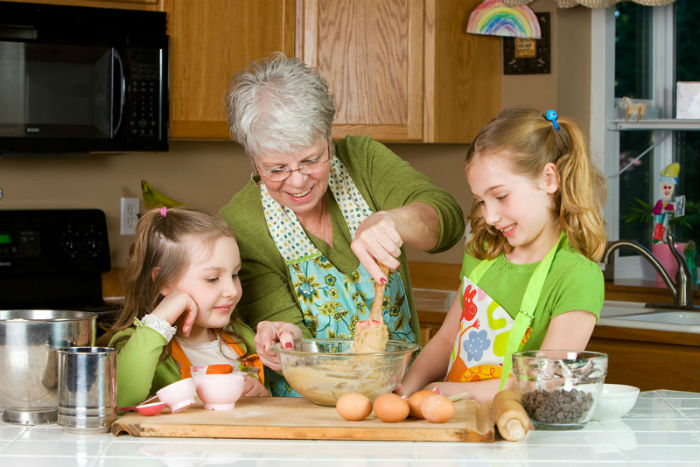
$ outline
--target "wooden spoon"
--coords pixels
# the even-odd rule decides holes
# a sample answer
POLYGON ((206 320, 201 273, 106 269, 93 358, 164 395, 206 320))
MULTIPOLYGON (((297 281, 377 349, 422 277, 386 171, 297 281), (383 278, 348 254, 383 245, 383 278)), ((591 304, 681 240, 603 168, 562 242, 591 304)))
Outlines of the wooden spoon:
MULTIPOLYGON (((368 320, 358 322, 355 329, 353 349, 355 353, 361 353, 384 352, 388 339, 388 329, 386 325, 383 321, 382 304, 386 285, 375 281, 375 292, 370 311, 370 315, 368 320)), ((388 268, 382 264, 378 264, 384 274, 388 274, 388 268)))

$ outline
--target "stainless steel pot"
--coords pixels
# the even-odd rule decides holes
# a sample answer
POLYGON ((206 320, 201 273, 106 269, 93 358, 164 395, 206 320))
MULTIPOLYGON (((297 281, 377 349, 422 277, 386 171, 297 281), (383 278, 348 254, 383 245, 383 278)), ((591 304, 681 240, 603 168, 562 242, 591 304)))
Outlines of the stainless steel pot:
POLYGON ((56 422, 58 402, 57 393, 57 349, 65 347, 93 346, 96 333, 96 313, 67 310, 27 310, 0 310, 0 407, 4 409, 3 418, 4 422, 31 425, 56 422))

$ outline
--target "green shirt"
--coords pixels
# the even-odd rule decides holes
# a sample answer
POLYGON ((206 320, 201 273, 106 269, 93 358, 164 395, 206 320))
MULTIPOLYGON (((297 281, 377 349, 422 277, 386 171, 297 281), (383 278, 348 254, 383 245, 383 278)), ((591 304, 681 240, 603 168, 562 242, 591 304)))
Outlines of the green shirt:
MULTIPOLYGON (((154 395, 157 390, 181 379, 180 368, 172 356, 168 355, 165 359, 161 359, 163 349, 168 345, 168 341, 160 334, 149 327, 139 324, 125 329, 117 333, 110 339, 109 346, 117 348, 117 397, 118 407, 135 405, 154 395)), ((236 334, 246 346, 247 354, 255 353, 253 331, 242 323, 237 322, 234 329, 236 334)))
MULTIPOLYGON (((243 293, 242 298, 236 309, 246 323, 255 328, 258 322, 265 320, 290 322, 300 326, 305 337, 313 337, 304 323, 302 314, 295 297, 288 268, 270 236, 262 208, 260 190, 256 182, 251 180, 220 212, 220 216, 226 220, 236 234, 241 255, 242 267, 240 274, 243 293)), ((439 214, 441 229, 439 242, 430 252, 440 252, 452 247, 464 234, 464 221, 462 211, 452 196, 438 187, 425 175, 417 171, 382 144, 367 137, 350 136, 335 143, 336 155, 346 167, 359 191, 373 211, 393 209, 414 202, 424 202, 434 207, 439 214)), ((350 248, 351 236, 345 221, 329 189, 326 194, 333 227, 333 248, 322 240, 308 233, 309 238, 322 254, 342 273, 347 274, 359 268, 359 261, 350 248)), ((412 325, 417 338, 421 335, 411 290, 407 260, 402 248, 400 269, 412 313, 412 325)))
MULTIPOLYGON (((539 349, 545 337, 551 319, 568 311, 580 310, 592 312, 599 319, 604 299, 604 283, 602 271, 599 266, 576 251, 567 240, 554 257, 549 273, 546 278, 536 307, 532 324, 532 332, 523 350, 539 349)), ((501 254, 484 274, 477 285, 507 311, 511 317, 515 318, 529 280, 539 262, 521 265, 511 263, 501 254)), ((468 276, 480 260, 465 253, 460 277, 468 276)))

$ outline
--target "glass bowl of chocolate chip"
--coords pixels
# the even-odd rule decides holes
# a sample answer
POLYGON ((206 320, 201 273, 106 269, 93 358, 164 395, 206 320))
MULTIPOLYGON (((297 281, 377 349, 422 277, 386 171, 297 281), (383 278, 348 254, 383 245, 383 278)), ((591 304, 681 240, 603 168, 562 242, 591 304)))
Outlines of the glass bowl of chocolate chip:
POLYGON ((604 353, 585 351, 559 350, 532 350, 517 352, 512 355, 513 363, 512 372, 514 376, 516 389, 520 396, 521 402, 535 427, 542 429, 553 429, 557 430, 581 428, 591 419, 602 391, 608 364, 608 356, 604 353))

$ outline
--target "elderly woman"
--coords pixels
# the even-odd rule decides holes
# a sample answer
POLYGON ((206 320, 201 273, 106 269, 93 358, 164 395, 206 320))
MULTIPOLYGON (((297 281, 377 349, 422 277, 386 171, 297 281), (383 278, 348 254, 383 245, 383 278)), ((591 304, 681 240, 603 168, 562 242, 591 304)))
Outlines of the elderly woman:
MULTIPOLYGON (((262 321, 294 323, 305 337, 352 337, 356 322, 367 319, 374 292, 374 280, 386 284, 383 317, 389 328, 389 339, 419 342, 419 322, 413 301, 404 246, 408 245, 429 252, 443 251, 454 245, 464 233, 463 213, 455 200, 383 145, 367 137, 350 136, 334 143, 330 138, 335 107, 326 82, 317 71, 297 59, 278 54, 258 62, 235 76, 227 101, 232 134, 250 157, 253 168, 252 180, 219 212, 236 233, 241 253, 243 294, 238 310, 245 321, 253 327, 262 321), (380 262, 391 271, 387 276, 381 271, 380 262)), ((275 356, 267 350, 271 341, 281 341, 289 347, 291 337, 298 337, 297 327, 278 327, 265 323, 258 326, 257 349, 263 361, 275 366, 275 356)), ((272 395, 288 395, 291 391, 280 376, 270 375, 272 395)))

